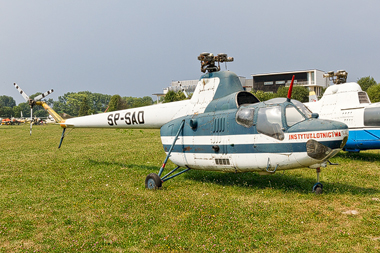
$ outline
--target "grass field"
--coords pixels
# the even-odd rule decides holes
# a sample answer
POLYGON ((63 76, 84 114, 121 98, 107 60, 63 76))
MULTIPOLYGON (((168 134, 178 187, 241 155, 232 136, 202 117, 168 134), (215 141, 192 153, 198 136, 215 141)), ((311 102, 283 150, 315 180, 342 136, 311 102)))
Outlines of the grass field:
MULTIPOLYGON (((19 126, 0 126, 0 252, 151 252, 374 252, 380 252, 380 151, 369 151, 358 154, 340 153, 331 161, 341 164, 322 169, 321 180, 324 185, 324 193, 320 195, 312 194, 311 189, 316 180, 315 169, 302 169, 278 173, 268 176, 260 176, 253 173, 235 174, 195 171, 191 171, 164 183, 163 190, 151 191, 144 189, 144 178, 151 172, 157 173, 165 157, 157 130, 75 129, 65 138, 61 149, 57 149, 61 133, 61 128, 55 125, 33 127, 33 135, 29 137, 29 125, 19 126)), ((167 167, 175 168, 170 162, 167 167)))

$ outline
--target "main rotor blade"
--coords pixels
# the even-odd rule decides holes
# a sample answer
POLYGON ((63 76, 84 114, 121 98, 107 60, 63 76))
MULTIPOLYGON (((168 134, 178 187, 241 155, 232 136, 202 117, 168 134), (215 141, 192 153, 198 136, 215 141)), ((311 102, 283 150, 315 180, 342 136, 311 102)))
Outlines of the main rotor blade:
POLYGON ((52 89, 34 98, 34 101, 37 101, 45 97, 50 94, 55 90, 52 89))
POLYGON ((15 87, 24 98, 27 102, 29 100, 29 96, 26 94, 24 92, 15 82, 14 85, 15 87))

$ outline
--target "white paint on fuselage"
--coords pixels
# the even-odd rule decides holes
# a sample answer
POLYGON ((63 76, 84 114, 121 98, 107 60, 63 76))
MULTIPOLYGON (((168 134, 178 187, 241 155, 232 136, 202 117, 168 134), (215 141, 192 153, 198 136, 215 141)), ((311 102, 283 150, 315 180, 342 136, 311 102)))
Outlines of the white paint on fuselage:
MULTIPOLYGON (((188 166, 193 169, 204 170, 239 172, 245 172, 254 171, 259 172, 266 171, 269 162, 270 165, 268 170, 273 171, 277 166, 277 170, 283 170, 306 167, 317 164, 321 164, 325 161, 314 159, 308 156, 306 150, 306 142, 310 139, 314 139, 318 141, 341 141, 348 136, 348 129, 340 129, 342 130, 326 131, 305 132, 291 133, 285 133, 285 137, 282 141, 263 134, 227 135, 220 136, 220 145, 232 145, 246 144, 250 145, 261 144, 300 143, 305 143, 305 152, 271 153, 223 153, 222 150, 217 153, 208 153, 174 152, 170 153, 170 160, 177 165, 183 167, 188 166), (229 165, 217 165, 215 159, 229 159, 229 165)), ((177 140, 176 145, 186 146, 209 145, 211 152, 212 136, 180 136, 177 140)), ((172 145, 175 136, 161 136, 162 145, 172 145)))
POLYGON ((304 103, 313 113, 318 113, 320 119, 326 119, 339 121, 345 123, 350 129, 359 128, 366 128, 364 125, 364 109, 378 107, 380 112, 380 103, 371 103, 368 97, 367 93, 363 92, 359 84, 351 82, 353 83, 347 83, 336 85, 331 86, 327 88, 323 96, 320 100, 316 102, 304 103), (362 92, 362 96, 367 96, 367 100, 369 103, 361 103, 359 99, 359 92, 362 92))
POLYGON ((151 128, 158 129, 163 125, 172 120, 183 116, 203 113, 208 104, 212 101, 220 82, 220 78, 210 78, 206 79, 201 79, 198 83, 191 100, 186 100, 174 102, 129 109, 79 117, 68 119, 59 124, 64 127, 87 128, 130 128, 147 129, 151 128))

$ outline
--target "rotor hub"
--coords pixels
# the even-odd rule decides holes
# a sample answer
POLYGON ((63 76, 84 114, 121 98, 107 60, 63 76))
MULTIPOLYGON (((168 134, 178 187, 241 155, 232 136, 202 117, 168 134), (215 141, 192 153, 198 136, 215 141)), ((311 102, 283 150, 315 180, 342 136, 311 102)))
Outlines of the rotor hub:
POLYGON ((227 57, 227 54, 219 54, 216 56, 215 56, 211 53, 210 53, 204 52, 206 53, 202 53, 198 56, 198 60, 202 61, 201 62, 201 72, 205 73, 206 71, 211 72, 215 72, 220 71, 220 63, 225 62, 231 62, 235 59, 232 57, 227 57), (218 64, 218 66, 215 65, 216 61, 218 64))

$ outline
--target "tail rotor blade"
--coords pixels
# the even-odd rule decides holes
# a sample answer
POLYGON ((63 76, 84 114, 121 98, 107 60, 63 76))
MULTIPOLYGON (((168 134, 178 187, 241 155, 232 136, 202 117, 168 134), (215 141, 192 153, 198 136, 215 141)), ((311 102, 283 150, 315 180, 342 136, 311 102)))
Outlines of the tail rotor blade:
POLYGON ((24 98, 27 102, 29 100, 29 96, 26 94, 25 93, 15 82, 14 85, 15 87, 24 98))
POLYGON ((47 96, 53 92, 55 90, 52 89, 34 98, 35 101, 37 101, 47 96))

